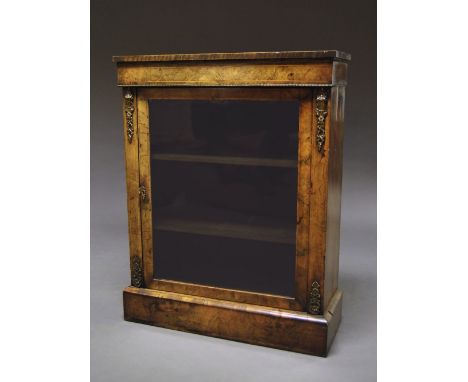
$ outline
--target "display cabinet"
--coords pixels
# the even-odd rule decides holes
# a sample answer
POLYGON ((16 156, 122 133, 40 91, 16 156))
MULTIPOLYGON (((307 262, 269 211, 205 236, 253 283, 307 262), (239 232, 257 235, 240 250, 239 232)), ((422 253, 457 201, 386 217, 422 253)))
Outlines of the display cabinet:
POLYGON ((234 53, 116 56, 118 83, 123 89, 123 112, 125 145, 131 286, 124 289, 124 316, 126 320, 322 356, 326 356, 341 319, 342 293, 338 287, 338 271, 344 99, 349 54, 337 51, 303 51, 295 52, 234 53))

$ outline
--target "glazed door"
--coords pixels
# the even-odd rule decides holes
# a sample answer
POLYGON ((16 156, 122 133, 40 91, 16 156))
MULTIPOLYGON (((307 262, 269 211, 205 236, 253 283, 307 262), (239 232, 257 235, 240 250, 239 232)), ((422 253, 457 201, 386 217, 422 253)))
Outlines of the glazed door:
POLYGON ((295 309, 304 307, 307 287, 308 206, 304 204, 310 175, 310 156, 305 141, 311 129, 311 97, 308 90, 211 88, 207 89, 142 88, 137 91, 137 117, 139 140, 139 171, 144 284, 149 288, 252 303, 295 309))

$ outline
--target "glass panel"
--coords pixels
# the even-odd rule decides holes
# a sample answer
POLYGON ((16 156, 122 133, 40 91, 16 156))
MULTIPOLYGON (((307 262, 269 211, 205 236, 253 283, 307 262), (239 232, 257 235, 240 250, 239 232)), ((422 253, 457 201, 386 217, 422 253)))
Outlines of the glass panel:
POLYGON ((229 288, 294 296, 297 160, 297 140, 299 103, 295 101, 220 101, 150 100, 151 165, 152 177, 153 238, 155 278, 173 280, 229 288))

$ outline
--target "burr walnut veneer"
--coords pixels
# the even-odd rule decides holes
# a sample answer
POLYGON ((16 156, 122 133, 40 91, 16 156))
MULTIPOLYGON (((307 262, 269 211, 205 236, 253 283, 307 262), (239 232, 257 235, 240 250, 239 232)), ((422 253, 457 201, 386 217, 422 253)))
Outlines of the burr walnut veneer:
POLYGON ((141 56, 116 56, 118 84, 123 88, 123 104, 130 255, 131 285, 124 289, 124 316, 126 320, 322 356, 326 356, 341 319, 342 293, 338 287, 338 271, 344 101, 349 55, 338 51, 285 52, 145 55, 141 56))

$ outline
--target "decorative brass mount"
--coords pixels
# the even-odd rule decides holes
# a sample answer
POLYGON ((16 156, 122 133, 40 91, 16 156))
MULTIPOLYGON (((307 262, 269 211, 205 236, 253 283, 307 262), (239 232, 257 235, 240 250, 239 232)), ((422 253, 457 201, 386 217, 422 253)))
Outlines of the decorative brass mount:
POLYGON ((315 280, 312 284, 311 288, 309 306, 309 313, 316 314, 320 312, 321 303, 320 294, 320 284, 316 281, 315 280))
POLYGON ((125 108, 124 106, 126 121, 128 142, 131 143, 134 135, 134 123, 133 119, 135 107, 134 106, 134 95, 132 89, 128 88, 125 91, 124 97, 125 101, 125 108))
POLYGON ((142 287, 143 285, 143 278, 142 267, 141 258, 138 256, 132 256, 131 261, 131 285, 135 287, 142 287))
POLYGON ((316 98, 315 114, 316 116, 317 122, 316 141, 317 149, 323 156, 324 152, 324 148, 326 139, 325 125, 325 121, 328 113, 327 108, 327 103, 328 97, 325 89, 321 89, 316 98))

